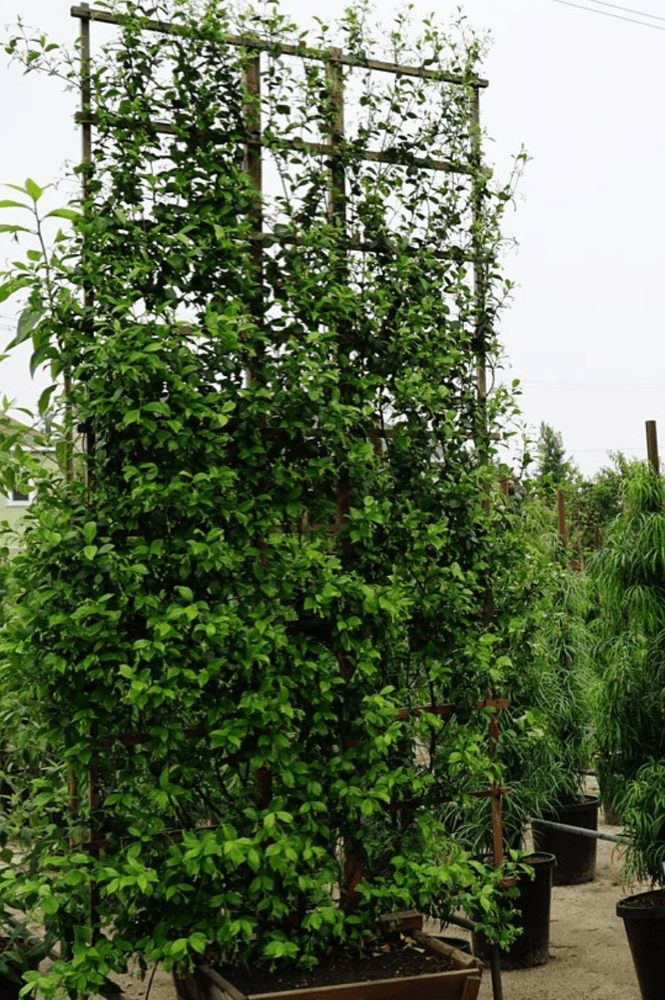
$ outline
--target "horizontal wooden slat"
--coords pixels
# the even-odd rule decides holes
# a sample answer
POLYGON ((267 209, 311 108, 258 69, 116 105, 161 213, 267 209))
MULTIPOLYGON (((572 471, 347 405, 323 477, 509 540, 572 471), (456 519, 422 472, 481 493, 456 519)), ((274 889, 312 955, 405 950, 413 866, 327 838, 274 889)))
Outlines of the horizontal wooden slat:
MULTIPOLYGON (((415 706, 410 709, 406 708, 402 708, 397 711, 395 718, 400 721, 404 721, 412 716, 417 716, 421 714, 446 715, 454 714, 457 708, 456 703, 448 703, 438 706, 429 705, 421 706, 415 706)), ((495 698, 493 699, 486 699, 478 703, 473 708, 479 710, 488 707, 503 710, 508 708, 510 704, 510 700, 503 698, 495 698)))
POLYGON ((443 994, 447 1000, 463 1000, 464 992, 469 975, 467 971, 462 970, 406 978, 362 982, 281 992, 250 994, 248 1000, 440 1000, 443 994))
MULTIPOLYGON (((224 40, 227 44, 262 51, 278 52, 280 54, 328 62, 334 61, 352 67, 356 67, 403 76, 409 76, 460 85, 465 84, 479 88, 486 88, 489 81, 476 77, 466 78, 459 75, 443 71, 397 64, 354 56, 343 53, 334 56, 327 50, 309 48, 305 45, 274 44, 275 42, 251 36, 226 35, 224 40)), ((80 6, 71 6, 70 11, 72 17, 120 26, 128 22, 128 18, 114 15, 102 10, 80 6)), ((189 36, 191 31, 173 23, 146 18, 142 20, 142 29, 158 32, 189 36)))
POLYGON ((402 932, 422 929, 423 921, 423 915, 415 910, 409 910, 390 913, 382 914, 379 919, 380 924, 386 929, 395 932, 402 932))
MULTIPOLYGON (((449 161, 425 157, 414 157, 407 152, 395 148, 381 151, 367 150, 361 151, 361 158, 368 162, 379 162, 397 166, 412 167, 424 170, 462 174, 470 174, 474 169, 464 164, 457 164, 449 161)), ((299 139, 283 140, 272 139, 269 143, 258 139, 249 139, 245 136, 238 136, 234 141, 252 148, 282 148, 333 157, 342 155, 347 151, 342 141, 335 145, 324 143, 315 143, 299 139)), ((176 129, 171 123, 163 121, 148 122, 157 134, 176 135, 176 129)), ((98 125, 99 117, 96 113, 86 114, 78 111, 75 115, 75 122, 84 125, 98 125)), ((146 122, 135 122, 123 116, 118 116, 112 124, 116 127, 128 130, 146 122)))
POLYGON ((451 959, 457 964, 467 968, 472 967, 480 972, 483 968, 483 963, 473 956, 468 954, 441 940, 425 933, 421 930, 416 930, 410 936, 421 945, 430 949, 438 954, 451 959))
MULTIPOLYGON (((155 739, 151 734, 143 732, 135 732, 125 731, 112 736, 102 737, 96 739, 91 742, 104 746, 113 746, 119 743, 128 746, 145 744, 155 739)), ((202 728, 186 728, 181 731, 181 735, 187 740, 191 740, 201 738, 206 735, 206 730, 202 728)))
POLYGON ((314 987, 276 992, 243 994, 216 973, 206 993, 206 1000, 439 1000, 443 994, 447 1000, 462 1000, 466 983, 471 976, 480 980, 480 972, 477 977, 465 969, 399 978, 314 987))
POLYGON ((474 797, 481 798, 498 798, 506 795, 512 793, 512 788, 509 787, 505 788, 497 788, 475 791, 471 791, 469 794, 474 797))
POLYGON ((197 983, 202 999, 206 996, 210 1000, 245 1000, 246 995, 239 990, 231 983, 209 966, 202 966, 196 973, 197 983))

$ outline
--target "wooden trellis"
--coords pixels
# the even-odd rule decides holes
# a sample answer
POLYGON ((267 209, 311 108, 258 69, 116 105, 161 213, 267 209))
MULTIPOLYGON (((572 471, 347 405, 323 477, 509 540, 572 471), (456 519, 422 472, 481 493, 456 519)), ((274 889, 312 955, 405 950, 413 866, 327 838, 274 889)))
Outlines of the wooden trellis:
MULTIPOLYGON (((361 60, 335 47, 322 52, 297 45, 280 44, 280 58, 318 60, 326 65, 325 75, 335 114, 327 139, 321 143, 298 141, 309 152, 326 158, 329 183, 329 215, 344 231, 346 220, 346 181, 342 155, 345 139, 345 111, 344 68, 355 68, 397 76, 410 76, 454 85, 469 84, 468 79, 415 66, 398 65, 367 58, 361 60)), ((245 63, 244 80, 247 99, 245 111, 248 139, 245 143, 244 165, 256 194, 252 211, 251 229, 252 257, 257 270, 261 269, 266 248, 279 243, 298 243, 298 237, 266 231, 262 211, 264 188, 264 149, 260 105, 263 54, 272 48, 270 43, 255 36, 229 36, 226 42, 251 54, 245 63)), ((95 23, 122 26, 124 19, 83 4, 71 7, 71 15, 81 22, 81 111, 76 117, 81 126, 83 163, 82 178, 84 203, 89 200, 89 178, 93 157, 93 140, 96 117, 92 106, 91 69, 91 24, 95 23)), ((481 409, 486 397, 483 264, 477 246, 470 251, 455 247, 441 256, 464 260, 473 268, 476 303, 476 390, 481 409)), ((493 861, 498 866, 503 858, 501 799, 508 790, 494 784, 490 789, 476 791, 474 795, 492 797, 493 861)), ((363 151, 362 158, 369 162, 414 166, 413 160, 394 150, 368 150, 363 151)), ((427 157, 415 164, 416 169, 471 174, 471 166, 427 157)), ((335 530, 347 522, 350 503, 348 482, 337 483, 335 530)), ((488 83, 477 77, 471 84, 472 141, 479 144, 479 93, 488 83)), ((96 740, 98 746, 127 745, 145 742, 148 737, 138 733, 125 733, 96 740)), ((489 698, 482 706, 494 709, 489 729, 490 742, 493 747, 498 739, 497 712, 508 706, 504 699, 489 698)), ((342 244, 349 254, 376 252, 373 243, 350 234, 342 244)), ((178 34, 180 29, 176 24, 146 19, 141 26, 147 31, 178 34)), ((401 711, 397 717, 405 720, 413 713, 425 712, 450 716, 455 706, 443 705, 401 711)), ((98 800, 97 776, 93 769, 90 774, 88 794, 93 812, 98 800)), ((372 437, 375 449, 381 451, 391 431, 376 427, 372 437)), ((346 873, 352 883, 361 877, 357 862, 349 851, 346 873)), ((102 831, 91 831, 88 847, 94 852, 105 846, 102 831)), ((155 132, 167 135, 174 131, 170 122, 152 122, 155 132)), ((94 293, 90 288, 85 294, 85 305, 91 309, 94 304, 94 293)), ((184 732, 185 737, 200 738, 204 735, 200 729, 184 732)), ((339 666, 343 675, 352 669, 342 658, 339 666)), ((88 454, 93 454, 95 443, 90 436, 87 443, 88 454)), ((474 222, 480 209, 477 199, 473 204, 474 222)), ((72 804, 76 806, 78 790, 72 787, 72 804)), ((285 146, 293 145, 293 140, 284 139, 285 146)), ((117 123, 131 129, 131 122, 117 123)), ((265 789, 269 795, 269 775, 265 789)))

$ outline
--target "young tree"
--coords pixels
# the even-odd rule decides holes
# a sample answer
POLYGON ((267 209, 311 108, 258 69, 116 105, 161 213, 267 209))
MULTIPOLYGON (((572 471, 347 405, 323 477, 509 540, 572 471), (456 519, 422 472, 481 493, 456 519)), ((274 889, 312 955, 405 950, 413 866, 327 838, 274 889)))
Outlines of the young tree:
POLYGON ((561 432, 557 432, 547 423, 541 422, 537 447, 538 464, 537 465, 537 481, 551 489, 559 488, 572 480, 578 475, 578 471, 574 463, 567 459, 561 432))
POLYGON ((630 838, 627 859, 627 876, 646 879, 662 887, 665 882, 665 829, 662 818, 665 748, 665 688, 662 681, 665 662, 665 590, 663 586, 665 563, 665 482, 647 463, 633 464, 627 477, 625 502, 621 513, 613 523, 606 541, 589 565, 597 591, 597 618, 593 624, 598 681, 596 732, 599 778, 603 797, 618 810, 630 838))

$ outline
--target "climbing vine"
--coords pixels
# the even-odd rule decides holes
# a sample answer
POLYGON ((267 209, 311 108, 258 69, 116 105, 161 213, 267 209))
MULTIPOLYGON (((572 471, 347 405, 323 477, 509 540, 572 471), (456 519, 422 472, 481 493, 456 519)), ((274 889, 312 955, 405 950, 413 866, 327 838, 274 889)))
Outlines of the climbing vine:
MULTIPOLYGON (((0 874, 0 891, 23 907, 40 906, 61 923, 65 948, 50 977, 32 977, 48 995, 61 983, 84 994, 132 954, 173 965, 211 948, 223 959, 315 962, 335 947, 360 947, 381 913, 414 906, 443 915, 461 904, 509 935, 496 906, 495 875, 472 862, 447 837, 440 820, 443 801, 489 784, 497 770, 487 754, 487 712, 474 711, 498 681, 490 587, 494 555, 490 456, 510 399, 478 391, 478 367, 493 365, 495 313, 504 290, 498 264, 501 214, 511 189, 495 189, 483 163, 474 105, 478 44, 426 20, 416 38, 402 19, 386 37, 372 37, 363 8, 347 12, 335 40, 327 28, 307 39, 272 4, 265 15, 231 16, 225 3, 117 3, 109 7, 122 26, 84 71, 94 138, 81 204, 64 211, 74 227, 52 250, 36 249, 30 269, 6 274, 3 294, 28 294, 17 338, 33 337, 35 363, 48 362, 67 387, 59 397, 61 474, 42 484, 19 555, 6 574, 12 600, 3 635, 6 680, 29 702, 32 721, 64 766, 34 786, 49 822, 31 813, 32 838, 0 874), (385 60, 428 72, 377 74, 367 61, 382 46, 385 60), (455 717, 402 711, 456 703, 455 717), (74 777, 75 809, 66 808, 68 775, 74 777), (251 73, 260 53, 260 88, 251 73), (414 739, 428 750, 414 759, 414 739)), ((53 50, 28 37, 27 58, 52 70, 53 50)), ((19 196, 40 220, 42 191, 30 181, 19 196)))

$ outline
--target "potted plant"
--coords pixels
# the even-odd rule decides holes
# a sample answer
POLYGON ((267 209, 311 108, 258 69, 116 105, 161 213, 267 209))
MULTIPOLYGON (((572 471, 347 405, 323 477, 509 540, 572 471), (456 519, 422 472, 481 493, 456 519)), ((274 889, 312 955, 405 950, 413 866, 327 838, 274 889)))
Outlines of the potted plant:
MULTIPOLYGON (((592 763, 592 706, 593 676, 588 664, 589 642, 587 624, 589 609, 587 578, 564 567, 557 567, 549 595, 550 609, 543 623, 542 642, 541 685, 534 702, 542 713, 542 726, 554 763, 548 769, 551 779, 544 803, 532 815, 548 821, 597 831, 599 796, 586 793, 585 776, 592 763)), ((537 848, 553 854, 558 858, 552 879, 554 885, 579 884, 594 881, 596 861, 596 840, 546 826, 537 820, 531 823, 537 848)))
POLYGON ((626 881, 637 878, 651 882, 652 891, 623 899, 616 910, 624 919, 643 998, 661 996, 665 982, 657 956, 665 939, 664 875, 665 829, 661 820, 665 749, 662 668, 664 650, 665 598, 662 581, 665 562, 665 490, 662 477, 646 464, 632 468, 627 480, 623 511, 613 524, 608 540, 591 565, 598 596, 598 612, 596 622, 599 671, 597 702, 597 733, 601 777, 614 802, 628 836, 626 881))
MULTIPOLYGON (((511 706, 502 716, 498 752, 504 768, 504 780, 511 789, 503 804, 503 820, 506 845, 513 850, 523 847, 529 819, 584 800, 585 772, 591 760, 592 701, 593 675, 589 668, 587 619, 590 605, 585 576, 570 571, 547 510, 538 496, 529 491, 523 496, 504 498, 503 571, 494 588, 494 611, 503 637, 502 688, 511 706)), ((488 849, 487 832, 488 804, 479 802, 465 819, 460 832, 471 847, 480 852, 488 849)), ((554 853, 551 847, 542 845, 543 850, 554 853)))
MULTIPOLYGON (((498 682, 492 651, 501 639, 485 603, 498 552, 498 526, 485 501, 492 473, 487 460, 506 401, 478 396, 477 366, 491 350, 499 216, 508 192, 492 192, 476 146, 474 47, 454 49, 448 66, 444 37, 431 26, 407 53, 404 23, 392 36, 394 59, 412 57, 425 69, 376 87, 369 82, 361 12, 346 14, 344 59, 327 41, 292 46, 297 30, 276 11, 260 22, 231 22, 227 7, 192 4, 129 4, 77 16, 116 22, 121 31, 95 62, 84 51, 84 127, 95 129, 80 210, 42 211, 44 191, 29 179, 17 197, 35 212, 32 227, 42 247, 48 218, 73 221, 72 237, 58 234, 53 253, 33 249, 24 268, 7 277, 3 291, 28 294, 17 337, 33 336, 35 364, 47 358, 64 380, 56 431, 63 475, 45 475, 27 519, 22 552, 9 563, 3 670, 31 707, 30 723, 63 764, 38 789, 41 808, 70 799, 63 823, 35 829, 0 874, 0 892, 56 914, 69 935, 65 952, 36 988, 88 994, 133 956, 175 968, 179 982, 203 959, 280 970, 321 966, 341 954, 371 952, 382 915, 413 909, 445 917, 461 906, 506 943, 512 934, 498 887, 504 872, 474 862, 445 828, 446 801, 466 802, 500 775, 486 748, 492 706, 481 707, 498 682), (357 68, 363 116, 341 136, 341 80, 357 68), (259 191, 256 151, 263 148, 283 185, 259 191), (420 155, 445 148, 450 158, 432 178, 420 155), (486 279, 474 287, 470 255, 486 279), (404 106, 406 124, 383 113, 404 106), (428 747, 423 759, 413 756, 416 739, 428 747)), ((27 43, 31 66, 52 55, 40 39, 27 43)))
MULTIPOLYGON (((511 705, 503 714, 496 751, 504 769, 503 778, 511 793, 503 799, 502 818, 506 847, 532 870, 519 876, 517 897, 511 901, 521 914, 517 923, 524 931, 501 955, 501 966, 507 969, 533 967, 548 961, 551 887, 557 859, 552 845, 536 842, 535 850, 526 853, 529 819, 583 795, 584 771, 589 761, 589 687, 584 632, 586 601, 583 579, 569 571, 546 508, 532 492, 503 497, 503 571, 494 590, 494 612, 504 638, 501 686, 511 705)), ((490 804, 478 799, 462 814, 454 813, 459 823, 456 835, 480 856, 489 850, 490 804)), ((486 960, 490 949, 481 932, 474 936, 474 952, 486 960)), ((587 844, 585 840, 581 856, 586 857, 587 844)))

